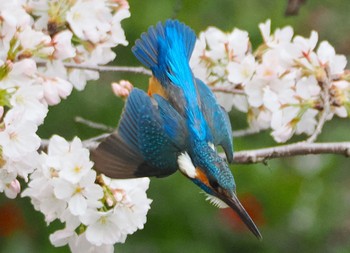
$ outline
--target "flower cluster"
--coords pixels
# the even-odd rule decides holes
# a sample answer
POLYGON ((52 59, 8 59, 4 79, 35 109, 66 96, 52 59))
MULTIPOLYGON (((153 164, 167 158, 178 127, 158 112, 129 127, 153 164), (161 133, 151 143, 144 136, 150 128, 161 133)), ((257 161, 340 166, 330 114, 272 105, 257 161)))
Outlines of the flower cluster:
POLYGON ((304 133, 311 136, 314 132, 319 118, 324 112, 329 120, 335 114, 341 117, 349 116, 349 106, 350 92, 349 73, 344 70, 347 62, 345 56, 336 54, 334 48, 326 41, 321 41, 317 47, 318 33, 312 30, 310 37, 293 36, 293 29, 288 26, 277 30, 271 35, 270 20, 259 25, 264 42, 253 52, 247 32, 235 29, 230 33, 225 33, 212 26, 200 34, 191 61, 195 75, 220 91, 217 95, 219 101, 229 112, 233 107, 247 114, 248 122, 253 129, 259 130, 271 128, 273 138, 278 142, 285 142, 295 134, 304 133))
POLYGON ((51 243, 56 246, 62 246, 68 244, 72 252, 113 252, 113 244, 125 241, 127 235, 133 233, 138 229, 142 229, 146 219, 146 215, 150 207, 151 200, 147 198, 146 193, 149 183, 149 178, 122 180, 113 180, 102 175, 96 178, 96 172, 92 170, 93 164, 89 159, 89 150, 83 147, 82 142, 76 136, 70 144, 61 137, 55 135, 50 139, 46 153, 41 153, 39 157, 39 168, 31 174, 28 188, 23 191, 22 196, 30 197, 35 209, 43 213, 48 224, 58 218, 65 225, 64 229, 57 231, 50 236, 51 243))
POLYGON ((42 124, 46 116, 50 105, 55 105, 70 95, 74 87, 79 90, 85 89, 86 81, 99 78, 98 72, 66 67, 71 63, 95 66, 108 63, 116 57, 112 50, 116 45, 128 45, 120 22, 130 15, 127 0, 59 0, 55 1, 31 0, 6 1, 0 0, 0 191, 10 198, 15 198, 21 190, 18 178, 23 178, 29 187, 23 191, 22 196, 30 197, 35 209, 43 213, 48 224, 57 219, 64 223, 64 229, 55 232, 50 238, 53 245, 60 246, 68 244, 73 252, 113 252, 115 243, 125 241, 127 235, 143 228, 151 202, 146 195, 150 179, 113 180, 101 175, 97 176, 89 157, 89 152, 77 137, 70 143, 60 137, 53 135, 47 146, 47 152, 37 153, 43 141, 37 134, 38 126, 42 124))
POLYGON ((6 196, 13 198, 20 192, 20 187, 17 177, 22 177, 27 181, 28 176, 40 162, 37 158, 41 141, 36 132, 39 125, 43 123, 48 111, 48 106, 57 104, 63 99, 70 95, 74 87, 80 90, 84 88, 87 80, 98 78, 98 72, 66 68, 64 64, 70 63, 96 65, 105 64, 115 58, 115 54, 111 49, 119 44, 126 45, 127 43, 120 22, 130 15, 126 1, 106 0, 79 0, 75 1, 61 0, 56 1, 32 0, 10 1, 0 0, 0 144, 0 192, 5 192, 6 196))

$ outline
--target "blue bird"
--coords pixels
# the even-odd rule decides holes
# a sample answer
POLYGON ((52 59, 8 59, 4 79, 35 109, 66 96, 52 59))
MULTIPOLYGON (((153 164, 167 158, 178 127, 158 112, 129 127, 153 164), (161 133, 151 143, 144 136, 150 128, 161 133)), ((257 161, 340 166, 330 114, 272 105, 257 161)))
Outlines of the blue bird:
POLYGON ((150 27, 147 33, 143 33, 132 49, 133 53, 142 64, 151 69, 153 75, 150 79, 148 93, 136 88, 131 91, 125 106, 116 132, 107 137, 92 153, 92 158, 98 171, 112 178, 159 177, 169 176, 178 170, 208 194, 209 200, 220 207, 231 207, 258 239, 262 238, 258 229, 236 196, 236 184, 226 161, 217 153, 216 146, 220 146, 224 149, 227 160, 231 163, 233 159, 232 132, 230 122, 227 114, 217 102, 215 97, 208 86, 194 76, 189 65, 189 61, 196 41, 196 36, 190 28, 176 20, 167 20, 164 24, 160 22, 154 27, 150 27))

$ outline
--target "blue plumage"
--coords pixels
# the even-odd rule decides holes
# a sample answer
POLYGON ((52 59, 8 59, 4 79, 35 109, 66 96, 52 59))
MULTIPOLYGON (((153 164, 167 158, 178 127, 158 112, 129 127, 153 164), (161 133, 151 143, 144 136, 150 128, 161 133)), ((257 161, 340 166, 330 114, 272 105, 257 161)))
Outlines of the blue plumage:
POLYGON ((193 31, 188 27, 178 21, 168 20, 165 24, 159 23, 154 27, 150 27, 147 33, 142 34, 141 39, 137 40, 132 50, 136 57, 144 64, 151 69, 153 74, 164 88, 169 95, 169 100, 187 120, 190 126, 190 131, 200 139, 204 139, 207 134, 207 129, 205 120, 197 101, 198 94, 194 83, 195 81, 189 65, 189 61, 195 44, 196 37, 193 31))
POLYGON ((127 100, 117 131, 100 144, 98 148, 92 154, 97 169, 111 177, 118 178, 153 176, 161 177, 169 175, 179 170, 203 190, 214 198, 215 203, 222 201, 235 210, 249 228, 260 239, 260 233, 251 219, 235 195, 236 185, 232 174, 226 162, 217 152, 215 146, 220 145, 224 148, 228 162, 233 162, 232 131, 228 115, 217 102, 213 93, 203 82, 195 78, 190 67, 189 62, 194 46, 196 37, 193 31, 188 27, 176 20, 169 20, 164 23, 159 23, 154 27, 150 27, 147 33, 143 33, 132 49, 136 57, 147 67, 151 69, 154 77, 151 79, 149 97, 144 91, 134 88, 127 100))
POLYGON ((232 128, 229 118, 225 110, 218 104, 214 95, 207 85, 206 85, 200 80, 196 78, 196 85, 199 93, 201 108, 204 114, 210 130, 211 135, 206 138, 216 145, 220 145, 224 148, 227 158, 230 163, 233 162, 232 128))

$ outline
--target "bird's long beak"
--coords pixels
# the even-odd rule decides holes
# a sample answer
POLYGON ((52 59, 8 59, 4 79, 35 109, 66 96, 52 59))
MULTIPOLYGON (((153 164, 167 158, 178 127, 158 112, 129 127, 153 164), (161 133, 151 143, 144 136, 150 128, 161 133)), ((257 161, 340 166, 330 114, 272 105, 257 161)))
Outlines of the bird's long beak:
POLYGON ((257 227, 253 221, 240 202, 237 197, 234 193, 231 194, 231 197, 226 197, 221 199, 238 214, 241 219, 253 234, 260 240, 262 239, 262 236, 257 227))

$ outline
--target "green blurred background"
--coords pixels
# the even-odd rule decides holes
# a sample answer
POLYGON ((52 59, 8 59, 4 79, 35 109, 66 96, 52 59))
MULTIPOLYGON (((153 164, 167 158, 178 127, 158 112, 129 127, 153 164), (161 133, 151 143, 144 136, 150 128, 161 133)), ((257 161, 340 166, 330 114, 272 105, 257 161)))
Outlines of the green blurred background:
MULTIPOLYGON (((148 195, 153 201, 145 228, 128 237, 125 244, 116 245, 116 252, 170 252, 346 252, 350 252, 350 183, 349 160, 341 156, 323 155, 273 160, 265 164, 231 166, 236 179, 238 195, 260 228, 264 238, 261 242, 252 236, 231 212, 219 210, 206 202, 196 186, 177 173, 165 179, 152 179, 148 195)), ((123 22, 129 46, 116 48, 117 57, 114 64, 119 65, 139 65, 129 49, 143 31, 160 20, 175 17, 192 27, 197 33, 212 25, 228 31, 236 27, 248 31, 254 48, 262 40, 258 28, 259 23, 271 17, 273 29, 290 24, 298 35, 309 36, 311 30, 319 31, 320 40, 328 40, 338 52, 346 55, 350 55, 350 17, 350 4, 348 0, 329 0, 307 1, 297 16, 284 17, 287 0, 203 0, 199 1, 181 0, 130 0, 131 17, 123 22)), ((41 137, 48 138, 53 134, 58 134, 70 139, 76 135, 84 139, 100 134, 101 132, 75 122, 73 117, 77 116, 116 127, 124 102, 111 94, 110 82, 126 78, 139 87, 146 88, 147 76, 121 73, 101 73, 101 79, 96 82, 91 82, 83 92, 74 91, 69 98, 50 110, 49 114, 39 132, 41 137)), ((56 248, 50 245, 48 237, 51 232, 63 226, 57 222, 47 227, 41 214, 34 211, 28 199, 9 200, 0 195, 0 252, 26 253, 33 252, 69 252, 68 247, 56 248)), ((336 119, 326 124, 319 141, 349 141, 349 121, 345 119, 336 119)), ((236 150, 254 149, 275 145, 268 132, 248 137, 236 138, 234 142, 236 150)), ((246 122, 243 114, 234 111, 230 114, 234 130, 246 128, 246 122)), ((291 141, 296 141, 306 137, 301 135, 291 141)))

